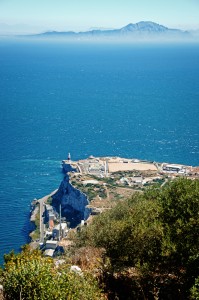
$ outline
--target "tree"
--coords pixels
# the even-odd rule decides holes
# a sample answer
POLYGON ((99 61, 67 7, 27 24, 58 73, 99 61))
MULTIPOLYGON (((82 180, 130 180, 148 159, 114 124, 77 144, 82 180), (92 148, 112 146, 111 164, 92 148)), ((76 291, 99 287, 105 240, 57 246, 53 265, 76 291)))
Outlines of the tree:
POLYGON ((80 234, 80 237, 88 244, 89 240, 93 246, 105 248, 107 255, 111 260, 113 266, 117 267, 134 266, 137 264, 155 264, 160 256, 161 250, 161 241, 163 232, 161 224, 158 219, 160 207, 157 201, 148 199, 145 195, 135 194, 131 199, 121 202, 114 208, 107 212, 102 214, 93 221, 93 224, 80 234))
POLYGON ((196 277, 195 283, 191 289, 191 296, 190 298, 194 300, 199 300, 199 276, 197 279, 196 277))
POLYGON ((198 257, 199 241, 199 181, 197 180, 183 179, 179 179, 172 182, 166 187, 162 189, 159 200, 162 208, 160 214, 160 218, 164 228, 163 254, 168 257, 170 257, 176 265, 181 266, 186 266, 198 257))
MULTIPOLYGON (((131 199, 122 201, 114 208, 106 212, 95 218, 91 226, 82 231, 79 238, 82 244, 95 246, 104 248, 112 266, 109 270, 117 271, 127 270, 127 267, 132 267, 137 270, 137 274, 140 274, 140 279, 145 286, 146 293, 151 293, 155 291, 164 299, 166 293, 173 294, 173 298, 178 298, 182 295, 186 297, 199 274, 199 181, 181 178, 169 183, 160 189, 150 189, 142 194, 134 194, 131 199)), ((198 278, 192 290, 192 293, 198 293, 198 278)))

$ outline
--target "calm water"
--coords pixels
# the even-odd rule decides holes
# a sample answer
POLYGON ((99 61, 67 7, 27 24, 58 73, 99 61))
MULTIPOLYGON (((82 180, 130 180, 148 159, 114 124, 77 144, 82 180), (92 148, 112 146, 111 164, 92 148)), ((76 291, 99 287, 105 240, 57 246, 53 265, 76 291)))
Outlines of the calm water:
POLYGON ((90 155, 101 156, 114 155, 195 165, 199 165, 199 86, 198 82, 199 74, 199 45, 152 46, 142 45, 93 45, 79 44, 69 45, 65 44, 6 42, 0 41, 0 138, 1 142, 0 155, 0 263, 4 253, 14 249, 18 251, 20 246, 28 241, 30 203, 34 197, 38 198, 57 188, 62 178, 60 163, 70 151, 73 160, 84 158, 90 155))

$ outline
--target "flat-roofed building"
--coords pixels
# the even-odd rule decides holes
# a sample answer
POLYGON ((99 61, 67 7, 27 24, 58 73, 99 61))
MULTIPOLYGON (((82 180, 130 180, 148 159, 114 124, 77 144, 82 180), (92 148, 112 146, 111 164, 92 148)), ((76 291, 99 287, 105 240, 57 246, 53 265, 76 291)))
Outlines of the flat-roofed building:
POLYGON ((56 249, 56 248, 58 244, 58 242, 57 241, 53 241, 49 240, 51 241, 46 241, 46 250, 49 249, 56 249))
POLYGON ((181 171, 182 174, 182 172, 185 173, 185 170, 184 170, 182 165, 167 164, 163 164, 162 169, 164 171, 172 173, 177 173, 181 171))
POLYGON ((130 183, 133 184, 142 185, 143 181, 143 178, 140 176, 133 176, 135 177, 130 177, 128 178, 130 183))
POLYGON ((46 256, 53 257, 55 250, 53 249, 47 249, 46 251, 45 249, 44 256, 46 256))

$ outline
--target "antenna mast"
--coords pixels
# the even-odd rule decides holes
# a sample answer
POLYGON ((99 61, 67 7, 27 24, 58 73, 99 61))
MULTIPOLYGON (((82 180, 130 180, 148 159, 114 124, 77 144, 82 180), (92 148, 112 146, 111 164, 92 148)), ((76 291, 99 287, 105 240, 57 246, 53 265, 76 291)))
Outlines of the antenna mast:
POLYGON ((61 222, 61 202, 60 204, 60 208, 59 206, 60 210, 60 222, 59 235, 59 242, 61 239, 61 234, 62 236, 61 231, 62 231, 61 222))

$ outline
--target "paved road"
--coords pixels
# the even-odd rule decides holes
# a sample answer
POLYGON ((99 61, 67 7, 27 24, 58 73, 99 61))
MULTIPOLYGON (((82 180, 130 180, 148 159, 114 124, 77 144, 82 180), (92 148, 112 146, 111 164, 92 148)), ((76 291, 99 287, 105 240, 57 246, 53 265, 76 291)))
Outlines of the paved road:
POLYGON ((57 188, 56 190, 51 193, 52 194, 47 195, 40 199, 38 201, 40 205, 40 243, 43 243, 44 241, 44 231, 45 227, 44 220, 44 216, 43 218, 44 214, 45 207, 44 205, 48 198, 53 195, 57 192, 57 188))

